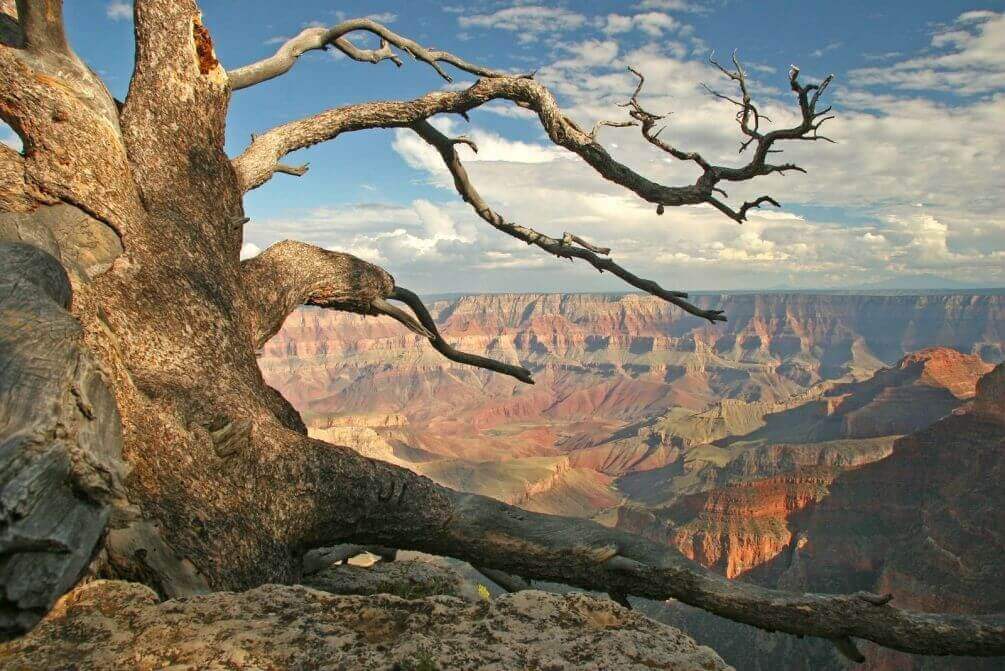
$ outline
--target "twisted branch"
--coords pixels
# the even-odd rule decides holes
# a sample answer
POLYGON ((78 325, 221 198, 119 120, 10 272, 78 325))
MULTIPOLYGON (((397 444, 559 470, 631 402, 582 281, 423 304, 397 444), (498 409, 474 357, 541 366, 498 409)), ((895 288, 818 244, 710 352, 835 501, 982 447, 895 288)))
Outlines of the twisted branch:
POLYGON ((766 162, 768 154, 780 152, 772 147, 778 140, 817 140, 834 141, 818 133, 820 126, 834 116, 828 114, 830 107, 818 112, 816 108, 820 97, 834 78, 832 74, 818 84, 801 85, 798 80, 799 68, 792 66, 789 76, 790 87, 796 93, 802 119, 798 126, 764 133, 761 128, 763 121, 771 122, 769 118, 759 112, 751 97, 745 72, 734 50, 732 57, 735 70, 728 69, 714 59, 714 51, 708 60, 722 73, 737 84, 740 94, 739 100, 718 92, 705 85, 701 84, 710 94, 739 107, 736 118, 742 133, 746 138, 740 145, 740 154, 752 145, 756 148, 751 159, 745 166, 735 167, 713 165, 696 152, 685 152, 659 138, 666 126, 656 129, 656 124, 668 116, 655 114, 643 108, 638 99, 645 82, 643 74, 631 67, 627 69, 638 78, 638 83, 630 99, 620 106, 629 108, 629 116, 639 123, 643 137, 651 144, 681 161, 693 161, 703 170, 698 182, 705 191, 704 201, 739 223, 745 221, 749 210, 765 203, 780 207, 778 201, 768 195, 746 202, 736 211, 714 196, 713 193, 726 194, 717 184, 721 181, 745 181, 764 175, 794 171, 806 173, 804 169, 793 163, 773 164, 766 162))
POLYGON ((578 258, 585 261, 601 272, 608 271, 633 286, 678 306, 691 314, 712 321, 727 321, 722 311, 701 309, 685 300, 687 293, 667 290, 651 280, 641 278, 628 271, 609 258, 600 257, 611 252, 608 248, 597 247, 567 232, 561 241, 529 228, 505 221, 503 217, 490 208, 471 182, 455 148, 456 141, 452 140, 441 133, 425 120, 412 124, 412 129, 439 152, 454 179, 455 188, 464 200, 470 204, 479 217, 497 229, 530 245, 534 245, 560 258, 578 258), (578 243, 578 247, 570 243, 578 243))
MULTIPOLYGON (((603 177, 630 190, 655 205, 661 215, 667 206, 707 203, 741 224, 750 210, 766 203, 779 207, 778 201, 767 195, 744 203, 736 211, 714 195, 726 193, 716 185, 721 181, 745 181, 761 175, 802 169, 793 164, 768 164, 765 160, 775 141, 785 139, 816 139, 819 126, 827 119, 817 120, 827 112, 816 113, 816 103, 830 82, 830 76, 819 84, 800 85, 796 67, 790 74, 790 84, 798 97, 804 121, 797 127, 762 133, 760 127, 762 116, 751 101, 745 74, 734 52, 735 71, 727 70, 711 57, 710 61, 740 86, 742 101, 731 101, 741 107, 737 120, 748 139, 740 151, 756 141, 755 154, 747 165, 737 168, 712 165, 698 153, 682 151, 658 138, 661 130, 654 130, 656 122, 665 117, 645 111, 638 99, 644 83, 644 75, 629 67, 640 80, 629 102, 625 103, 634 122, 601 121, 588 133, 564 115, 549 90, 529 78, 505 76, 498 72, 462 91, 435 91, 410 101, 375 102, 341 107, 279 126, 253 138, 251 145, 232 162, 245 190, 257 187, 283 168, 280 159, 287 153, 338 137, 340 133, 373 128, 410 127, 439 151, 452 174, 458 191, 483 219, 501 231, 562 258, 582 258, 603 273, 605 269, 635 287, 662 298, 695 315, 713 321, 724 320, 721 311, 704 311, 684 300, 687 294, 665 290, 654 282, 637 277, 608 258, 600 258, 609 252, 566 234, 561 241, 528 228, 509 223, 487 206, 470 182, 453 146, 461 141, 477 149, 469 139, 447 139, 426 121, 436 113, 463 114, 491 100, 506 99, 536 112, 551 141, 579 155, 603 177), (694 162, 704 171, 693 185, 673 187, 655 183, 613 159, 595 139, 601 125, 621 127, 640 124, 645 140, 676 158, 694 162)), ((343 34, 334 29, 324 35, 332 39, 343 34)), ((338 30, 365 24, 346 22, 338 30)))
POLYGON ((368 129, 406 127, 440 113, 463 114, 493 100, 508 100, 536 112, 551 141, 577 154, 604 178, 628 189, 646 201, 667 206, 705 203, 708 190, 704 185, 666 186, 650 180, 617 161, 584 130, 569 120, 547 88, 528 77, 499 76, 480 80, 470 87, 459 91, 435 91, 409 101, 377 101, 335 108, 278 126, 255 136, 250 145, 233 162, 245 191, 260 186, 272 175, 275 163, 288 153, 333 139, 342 133, 368 129))
POLYGON ((351 255, 322 249, 313 245, 288 240, 274 244, 255 257, 241 262, 241 269, 246 313, 251 316, 254 346, 258 349, 278 332, 287 316, 299 306, 305 304, 327 307, 363 314, 378 314, 373 304, 386 298, 394 288, 394 280, 385 270, 351 255))
POLYGON ((446 358, 462 364, 486 369, 508 375, 528 384, 535 384, 530 371, 522 367, 504 363, 493 359, 459 351, 447 343, 439 332, 435 322, 422 301, 416 294, 400 286, 394 289, 389 298, 403 302, 412 309, 421 324, 429 333, 429 339, 434 348, 446 358))
POLYGON ((452 82, 452 77, 440 67, 439 63, 446 63, 466 72, 483 77, 503 77, 504 73, 470 63, 449 52, 429 49, 412 40, 399 35, 371 19, 362 18, 346 21, 329 28, 314 27, 306 29, 280 46, 276 53, 265 59, 227 72, 232 90, 240 90, 279 76, 289 71, 302 54, 314 50, 326 50, 332 46, 356 61, 375 63, 385 60, 390 60, 400 67, 403 62, 392 50, 391 46, 397 47, 413 58, 426 63, 448 82, 452 82), (366 31, 381 38, 380 48, 374 50, 360 49, 344 36, 355 31, 366 31))

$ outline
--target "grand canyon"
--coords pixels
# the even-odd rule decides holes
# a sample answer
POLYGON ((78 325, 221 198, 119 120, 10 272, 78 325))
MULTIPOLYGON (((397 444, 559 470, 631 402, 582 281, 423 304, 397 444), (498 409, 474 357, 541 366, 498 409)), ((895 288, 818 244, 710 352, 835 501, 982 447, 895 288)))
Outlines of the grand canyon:
MULTIPOLYGON (((698 304, 722 306, 730 321, 712 326, 645 295, 505 294, 431 297, 427 304, 445 338, 459 349, 527 366, 537 384, 524 385, 508 377, 450 363, 394 321, 309 308, 298 309, 259 353, 264 377, 300 410, 312 435, 414 470, 452 488, 489 495, 534 511, 591 518, 674 546, 687 556, 731 578, 799 590, 892 592, 900 605, 921 610, 984 613, 1005 610, 1003 583, 987 573, 1005 550, 1002 489, 1005 383, 1005 334, 1005 293, 745 293, 700 295, 698 304)), ((778 668, 798 660, 808 669, 843 668, 846 662, 824 643, 771 635, 679 605, 639 603, 647 613, 686 630, 740 669, 778 668)), ((869 669, 992 668, 979 661, 914 657, 877 648, 869 650, 869 669)))

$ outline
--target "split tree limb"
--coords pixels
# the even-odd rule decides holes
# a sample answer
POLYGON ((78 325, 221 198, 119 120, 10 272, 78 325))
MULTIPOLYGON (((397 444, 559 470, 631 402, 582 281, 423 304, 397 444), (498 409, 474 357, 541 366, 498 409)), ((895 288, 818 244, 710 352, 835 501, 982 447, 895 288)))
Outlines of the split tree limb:
POLYGON ((669 302, 694 315, 712 321, 727 321, 722 311, 702 309, 685 300, 687 293, 666 290, 651 280, 641 278, 626 270, 609 258, 603 258, 598 255, 611 252, 606 248, 598 248, 576 236, 567 233, 561 241, 523 226, 507 222, 504 218, 489 207, 471 182, 455 148, 456 143, 445 136, 425 120, 413 124, 412 129, 439 152, 454 180, 455 188, 464 200, 469 203, 480 217, 495 228, 528 244, 532 244, 560 258, 578 258, 585 261, 602 272, 606 270, 633 286, 669 302), (579 243, 581 247, 572 246, 563 240, 579 243))
POLYGON ((266 59, 229 71, 228 76, 232 90, 240 90, 279 76, 289 71, 302 54, 314 50, 324 50, 332 46, 355 60, 376 63, 385 60, 390 60, 400 67, 402 63, 389 46, 397 47, 413 58, 426 63, 448 82, 453 80, 440 66, 441 62, 477 76, 486 77, 504 76, 504 73, 472 64, 448 52, 429 49, 412 40, 399 35, 371 19, 361 18, 346 21, 329 28, 314 27, 306 29, 280 46, 276 53, 266 59), (357 31, 369 32, 381 38, 381 46, 376 50, 360 49, 345 37, 349 33, 357 31))
POLYGON ((300 305, 306 304, 365 315, 385 315, 391 317, 419 336, 429 339, 435 349, 447 358, 459 363, 506 374, 533 385, 530 372, 524 368, 456 350, 442 338, 433 319, 419 297, 411 291, 395 286, 394 279, 383 269, 351 255, 327 250, 302 242, 284 241, 271 246, 257 256, 242 262, 241 266, 246 310, 251 316, 254 346, 259 349, 280 329, 287 316, 300 305), (388 298, 403 302, 411 308, 416 317, 388 302, 388 298))
POLYGON ((424 328, 430 332, 429 339, 434 348, 446 358, 462 364, 486 369, 508 375, 528 384, 535 384, 530 371, 522 367, 501 362, 493 359, 459 351, 447 343, 439 332, 435 323, 421 299, 414 293, 399 286, 394 289, 389 297, 403 302, 409 306, 416 315, 424 328))

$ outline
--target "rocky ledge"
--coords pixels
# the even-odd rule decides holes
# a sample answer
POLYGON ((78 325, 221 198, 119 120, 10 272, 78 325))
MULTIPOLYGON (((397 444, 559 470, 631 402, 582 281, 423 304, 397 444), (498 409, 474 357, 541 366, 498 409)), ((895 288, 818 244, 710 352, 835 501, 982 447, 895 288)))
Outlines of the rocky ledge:
POLYGON ((559 595, 532 590, 474 602, 440 594, 412 600, 386 594, 363 596, 336 595, 304 586, 265 585, 242 593, 222 592, 164 601, 144 585, 118 581, 94 581, 69 592, 32 633, 0 647, 0 669, 271 669, 389 669, 430 671, 434 669, 633 669, 716 670, 729 668, 712 649, 698 645, 681 631, 658 623, 609 601, 578 594, 559 595))

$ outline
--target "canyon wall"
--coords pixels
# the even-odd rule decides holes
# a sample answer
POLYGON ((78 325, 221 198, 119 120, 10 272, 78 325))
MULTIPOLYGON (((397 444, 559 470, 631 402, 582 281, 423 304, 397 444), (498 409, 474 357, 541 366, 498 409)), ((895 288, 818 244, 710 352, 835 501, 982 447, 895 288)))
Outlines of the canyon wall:
MULTIPOLYGON (((730 578, 816 591, 891 590, 910 607, 967 611, 999 607, 996 592, 979 589, 988 567, 1000 566, 1001 539, 983 537, 1002 523, 988 516, 999 502, 987 489, 1002 466, 990 427, 1005 425, 1003 374, 987 374, 1005 356, 1005 294, 876 295, 748 294, 701 296, 698 302, 725 308, 731 321, 712 327, 650 297, 633 295, 510 295, 464 296, 431 301, 431 311, 446 339, 461 349, 523 365, 534 373, 535 386, 452 363, 393 321, 304 308, 293 314, 260 356, 263 375, 301 410, 312 434, 414 470, 454 488, 484 494, 536 511, 585 517, 656 539, 730 578), (967 482, 994 477, 969 490, 967 482)), ((844 668, 828 647, 760 633, 682 607, 653 613, 710 642, 742 670, 750 646, 773 668, 844 668)), ((923 659, 883 652, 869 657, 874 669, 940 668, 923 659)))
POLYGON ((523 364, 532 370, 538 384, 531 386, 445 360, 426 343, 391 320, 304 308, 291 315, 280 332, 264 347, 259 361, 267 381, 285 394, 313 425, 335 417, 400 413, 423 434, 440 434, 439 449, 462 457, 482 450, 486 457, 498 456, 491 429, 507 434, 501 452, 516 449, 535 454, 552 454, 566 444, 584 446, 609 430, 676 407, 699 411, 724 398, 767 403, 783 402, 821 382, 849 376, 862 377, 917 350, 937 345, 979 355, 992 364, 1005 358, 1005 294, 862 295, 780 294, 701 295, 697 302, 725 309, 730 321, 712 326, 655 298, 641 295, 517 294, 466 296, 430 301, 431 311, 445 337, 460 349, 523 364), (549 430, 521 437, 531 444, 522 448, 507 438, 520 422, 549 430), (479 435, 478 446, 466 441, 473 426, 479 435))

